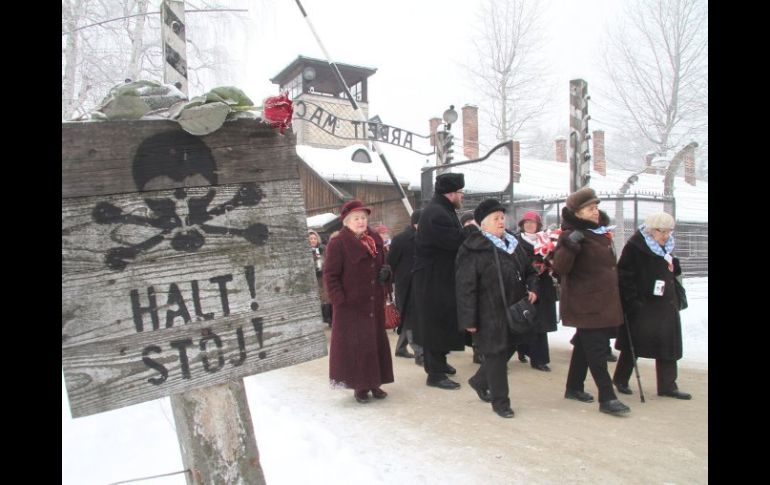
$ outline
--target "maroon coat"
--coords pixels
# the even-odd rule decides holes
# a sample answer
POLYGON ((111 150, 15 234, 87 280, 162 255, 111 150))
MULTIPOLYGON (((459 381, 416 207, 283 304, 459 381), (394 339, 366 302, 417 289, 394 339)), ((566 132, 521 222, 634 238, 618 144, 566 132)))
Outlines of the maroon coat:
POLYGON ((329 364, 332 385, 355 389, 373 389, 394 381, 391 354, 384 321, 385 288, 377 282, 377 274, 385 260, 382 238, 368 227, 367 233, 376 243, 377 255, 373 258, 364 246, 347 227, 343 227, 338 236, 331 239, 326 247, 326 258, 323 269, 324 284, 333 306, 333 317, 329 364))
MULTIPOLYGON (((603 328, 618 327, 624 323, 620 297, 617 264, 612 239, 604 234, 596 234, 589 230, 599 228, 598 224, 578 218, 565 207, 562 211, 562 232, 553 254, 553 271, 559 275, 561 288, 560 303, 560 312, 563 325, 580 328, 603 328), (585 239, 575 251, 565 240, 574 230, 581 230, 585 239)), ((600 210, 600 225, 609 225, 609 216, 600 210)))

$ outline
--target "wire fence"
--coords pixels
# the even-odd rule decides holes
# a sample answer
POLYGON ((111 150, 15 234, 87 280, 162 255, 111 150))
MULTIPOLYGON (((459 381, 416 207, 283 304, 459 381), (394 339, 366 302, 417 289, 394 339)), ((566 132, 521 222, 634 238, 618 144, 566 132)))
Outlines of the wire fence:
MULTIPOLYGON (((663 211, 676 215, 676 199, 655 195, 632 194, 630 195, 602 195, 601 209, 609 215, 612 224, 616 225, 613 242, 618 258, 627 241, 650 214, 663 211)), ((689 277, 699 277, 708 276, 708 222, 699 222, 677 221, 674 235, 676 243, 674 254, 679 258, 684 276, 689 277)), ((518 231, 517 223, 521 215, 530 210, 535 211, 541 216, 545 228, 558 228, 561 223, 561 211, 566 199, 566 195, 560 197, 514 200, 513 211, 506 216, 508 229, 518 231)), ((472 210, 485 198, 496 198, 510 208, 510 192, 487 192, 485 193, 467 193, 464 202, 464 210, 472 210)))

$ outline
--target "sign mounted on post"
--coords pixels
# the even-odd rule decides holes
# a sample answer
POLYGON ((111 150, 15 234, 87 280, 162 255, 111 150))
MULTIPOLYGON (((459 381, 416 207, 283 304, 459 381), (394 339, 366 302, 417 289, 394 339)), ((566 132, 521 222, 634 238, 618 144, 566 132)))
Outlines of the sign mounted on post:
POLYGON ((293 135, 280 136, 277 131, 248 119, 225 123, 221 129, 202 137, 191 136, 171 121, 140 121, 62 124, 62 364, 73 417, 85 416, 318 358, 327 354, 314 271, 307 247, 304 211, 293 135))

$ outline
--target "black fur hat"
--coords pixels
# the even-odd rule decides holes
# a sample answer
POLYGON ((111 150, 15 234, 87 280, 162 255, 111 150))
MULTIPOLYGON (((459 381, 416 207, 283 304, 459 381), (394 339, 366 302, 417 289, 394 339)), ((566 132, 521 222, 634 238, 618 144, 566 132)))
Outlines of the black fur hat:
POLYGON ((482 220, 488 215, 494 212, 499 211, 506 212, 505 207, 501 205, 499 201, 495 199, 486 199, 478 205, 474 211, 474 218, 478 224, 481 224, 482 220))
POLYGON ((445 173, 437 176, 435 182, 435 192, 439 194, 444 194, 458 191, 464 187, 464 173, 445 173))

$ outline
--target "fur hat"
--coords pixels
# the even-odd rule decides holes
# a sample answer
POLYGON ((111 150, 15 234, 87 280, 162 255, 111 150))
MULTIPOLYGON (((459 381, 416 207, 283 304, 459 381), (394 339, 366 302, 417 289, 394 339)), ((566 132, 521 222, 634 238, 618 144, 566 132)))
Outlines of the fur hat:
POLYGON ((417 209, 412 212, 410 221, 412 225, 418 224, 419 222, 420 217, 422 213, 422 209, 417 209))
POLYGON ((600 202, 594 190, 589 187, 584 187, 573 193, 566 199, 566 205, 567 209, 574 213, 578 211, 582 208, 594 202, 598 204, 600 202))
POLYGON ((673 230, 675 226, 675 221, 673 217, 669 214, 664 212, 659 212, 648 215, 645 220, 645 227, 649 230, 656 229, 673 230))
POLYGON ((469 221, 474 219, 474 215, 473 211, 465 211, 460 217, 460 221, 461 225, 465 226, 465 224, 469 221))
POLYGON ((367 214, 371 214, 371 207, 365 207, 362 202, 356 199, 354 199, 347 202, 342 206, 340 215, 340 219, 344 221, 348 214, 356 210, 362 210, 367 212, 367 214))
POLYGON ((437 176, 435 182, 435 192, 439 194, 444 194, 457 191, 461 189, 465 186, 464 181, 464 173, 445 173, 437 176))
POLYGON ((541 231, 543 226, 542 224, 542 220, 539 214, 535 211, 528 211, 519 219, 518 224, 519 228, 523 231, 523 225, 525 221, 530 220, 536 222, 537 227, 536 232, 541 231))
POLYGON ((494 212, 501 211, 504 213, 506 212, 505 206, 504 208, 497 199, 486 199, 480 203, 473 212, 474 218, 478 224, 482 224, 481 223, 485 217, 494 212))

